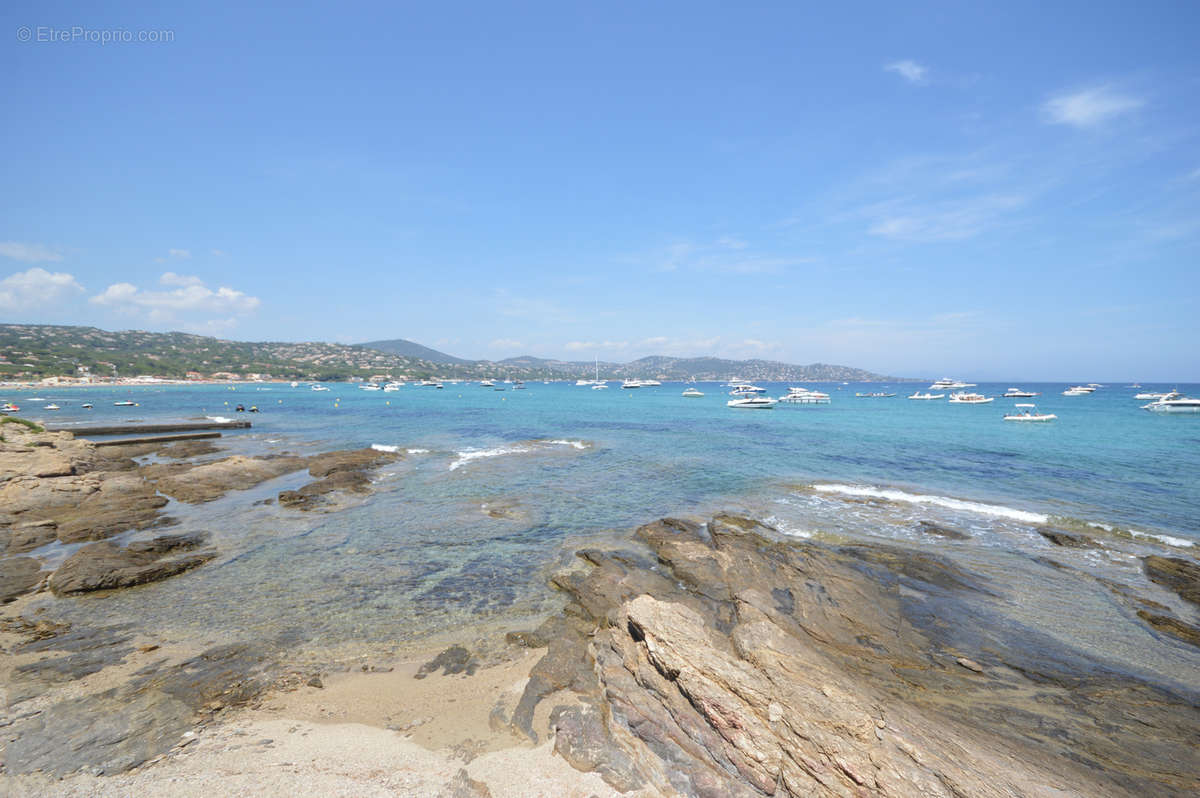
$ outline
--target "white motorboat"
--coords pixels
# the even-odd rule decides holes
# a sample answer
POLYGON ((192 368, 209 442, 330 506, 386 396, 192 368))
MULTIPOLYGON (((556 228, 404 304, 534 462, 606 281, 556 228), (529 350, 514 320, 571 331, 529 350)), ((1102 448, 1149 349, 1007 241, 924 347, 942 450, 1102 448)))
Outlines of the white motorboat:
POLYGON ((1018 403, 1013 406, 1017 409, 1012 413, 1006 413, 1002 418, 1007 421, 1016 421, 1039 422, 1051 421, 1057 418, 1056 414, 1041 413, 1037 412, 1036 405, 1029 403, 1018 403))
POLYGON ((130 407, 137 406, 137 403, 132 401, 126 400, 115 402, 112 404, 117 407, 130 407))
POLYGON ((402 382, 388 382, 383 388, 383 392, 397 392, 405 384, 402 382))
POLYGON ((377 384, 373 383, 364 383, 359 386, 359 390, 370 391, 379 391, 383 389, 377 384))
POLYGON ((1166 396, 1156 401, 1143 406, 1144 409, 1154 412, 1173 413, 1200 413, 1200 399, 1187 397, 1177 391, 1173 391, 1166 396))
POLYGON ((943 391, 948 390, 956 390, 977 386, 973 383, 967 383, 956 379, 946 378, 942 378, 935 382, 929 386, 929 391, 939 390, 943 391))
POLYGON ((950 395, 948 403, 973 404, 982 404, 994 402, 994 398, 975 393, 958 392, 950 395))
POLYGON ((1093 392, 1089 389, 1077 387, 1072 387, 1062 392, 1062 396, 1087 396, 1093 392))
POLYGON ((627 379, 623 381, 621 387, 624 389, 636 389, 641 388, 643 384, 640 380, 634 379, 627 379))
POLYGON ((732 408, 747 409, 773 409, 778 402, 778 400, 768 397, 755 395, 727 401, 727 406, 732 408))
POLYGON ((310 387, 312 391, 327 391, 331 390, 327 387, 319 384, 314 384, 310 387))
POLYGON ((9 402, 0 407, 0 411, 7 413, 18 412, 20 407, 10 402, 9 402))
POLYGON ((80 406, 84 409, 93 409, 93 404, 91 403, 84 403, 80 406))
POLYGON ((703 397, 704 393, 694 388, 690 387, 681 393, 682 397, 695 398, 703 397))
POLYGON ((480 382, 481 387, 494 387, 495 385, 494 381, 489 379, 485 379, 480 382))
POLYGON ((784 402, 790 404, 830 404, 830 396, 825 393, 801 387, 791 387, 787 395, 779 398, 779 402, 784 402))
POLYGON ((935 394, 928 392, 923 394, 919 392, 915 392, 907 398, 911 400, 939 400, 945 397, 944 393, 935 394))
POLYGON ((290 387, 295 388, 299 386, 299 384, 297 381, 293 381, 290 383, 290 387))
POLYGON ((892 398, 896 396, 896 393, 878 392, 870 392, 866 393, 860 392, 855 392, 855 398, 892 398))
POLYGON ((599 382, 591 386, 591 390, 604 390, 610 387, 604 382, 599 382))
POLYGON ((728 394, 732 396, 751 396, 765 393, 765 389, 761 387, 744 383, 733 388, 728 394))
POLYGON ((660 381, 653 379, 649 379, 647 380, 641 380, 641 385, 644 387, 655 387, 663 385, 660 381))
POLYGON ((1003 394, 1003 398, 1031 398, 1039 395, 1038 393, 1025 391, 1019 388, 1011 387, 1003 394))
POLYGON ((1134 399, 1143 400, 1157 400, 1165 398, 1173 392, 1143 392, 1141 393, 1135 394, 1134 399))
POLYGON ((56 404, 52 403, 44 406, 44 410, 52 411, 56 411, 62 409, 56 404))

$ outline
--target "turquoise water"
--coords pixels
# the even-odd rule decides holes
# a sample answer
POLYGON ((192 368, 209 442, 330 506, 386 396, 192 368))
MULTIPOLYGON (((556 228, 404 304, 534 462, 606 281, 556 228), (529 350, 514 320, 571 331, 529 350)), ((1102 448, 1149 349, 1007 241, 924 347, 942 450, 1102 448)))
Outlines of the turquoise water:
MULTIPOLYGON (((1192 652, 1153 640, 1126 608, 1058 579, 1040 560, 1049 554, 1082 570, 1127 582, 1188 617, 1191 610, 1141 578, 1139 555, 1152 551, 1195 554, 1187 544, 1200 540, 1200 416, 1163 416, 1142 411, 1134 389, 1111 385, 1085 397, 1061 397, 1065 384, 1023 385, 1057 422, 1021 425, 1000 419, 1017 399, 976 406, 905 400, 917 385, 894 386, 896 399, 854 398, 878 385, 808 385, 832 394, 830 406, 780 405, 768 412, 727 409, 727 389, 712 383, 698 385, 704 398, 682 398, 683 384, 629 390, 532 383, 524 390, 494 391, 472 383, 369 393, 345 384, 323 393, 281 385, 198 386, 49 390, 0 397, 23 406, 21 415, 63 424, 219 416, 252 420, 252 431, 227 434, 220 444, 236 454, 375 446, 398 447, 404 458, 379 472, 372 497, 336 514, 304 514, 256 502, 308 481, 295 474, 199 507, 169 506, 184 527, 209 530, 223 557, 193 573, 142 589, 67 601, 42 598, 48 609, 65 617, 135 617, 162 634, 201 641, 283 634, 317 656, 381 647, 389 650, 469 627, 514 628, 554 608, 557 600, 544 583, 580 545, 621 541, 633 527, 665 515, 696 515, 730 508, 768 519, 784 534, 832 540, 868 539, 935 549, 992 578, 1006 616, 1127 667, 1163 674, 1196 667, 1192 652), (1089 522, 1162 538, 1122 538, 1119 545, 1100 550, 1058 550, 1034 531, 1047 522, 1084 529, 1089 522), (919 521, 933 521, 969 534, 968 540, 948 540, 921 533, 919 521), (231 412, 237 403, 259 406, 257 415, 231 412), (56 414, 33 409, 51 401, 63 406, 56 414), (140 406, 115 409, 113 400, 129 398, 140 406)), ((982 384, 975 391, 998 396, 1009 384, 982 384)), ((786 394, 787 384, 764 384, 771 396, 786 394)), ((70 552, 63 548, 41 553, 52 560, 70 552)))
MULTIPOLYGON (((227 388, 215 386, 36 392, 64 408, 53 415, 27 406, 23 415, 66 425, 81 420, 174 419, 203 414, 232 417, 235 404, 258 405, 263 412, 246 416, 259 435, 328 447, 384 445, 430 449, 431 468, 448 472, 440 489, 453 494, 465 480, 484 490, 503 488, 537 496, 553 523, 570 531, 638 522, 645 517, 764 489, 764 483, 821 481, 902 487, 916 492, 957 497, 1197 539, 1200 534, 1200 415, 1166 416, 1142 411, 1134 389, 1108 386, 1087 397, 1061 397, 1065 384, 1023 385, 1042 394, 1034 400, 997 400, 990 405, 970 406, 903 399, 916 386, 898 386, 896 399, 854 399, 854 392, 879 390, 878 385, 811 385, 834 396, 830 406, 779 406, 771 411, 738 411, 725 407, 727 388, 702 383, 703 399, 681 399, 682 385, 602 392, 572 385, 535 383, 526 390, 497 392, 471 384, 449 385, 443 390, 410 386, 393 393, 361 391, 348 384, 323 393, 285 386, 227 388), (486 455, 449 471, 460 452, 502 449, 538 439, 579 441, 587 445, 586 455, 554 457, 519 475, 486 455), (1047 424, 1018 424, 999 420, 1016 401, 1034 401, 1060 418, 1047 424), (112 400, 138 399, 138 408, 113 408, 112 400), (85 394, 97 406, 91 412, 77 409, 85 394)), ((975 390, 995 397, 1008 385, 982 384, 975 390)), ((764 384, 771 396, 786 393, 786 384, 764 384)), ((544 456, 554 444, 531 447, 544 456)), ((1198 393, 1199 386, 1179 385, 1180 390, 1198 393)))

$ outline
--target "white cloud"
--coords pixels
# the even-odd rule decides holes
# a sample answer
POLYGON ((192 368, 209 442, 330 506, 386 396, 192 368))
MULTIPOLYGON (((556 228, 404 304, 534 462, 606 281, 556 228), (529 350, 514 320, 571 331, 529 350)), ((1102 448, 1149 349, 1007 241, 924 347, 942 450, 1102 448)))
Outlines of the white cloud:
POLYGON ((211 254, 216 257, 224 257, 228 255, 226 251, 219 249, 212 249, 211 254))
POLYGON ((170 290, 145 290, 126 282, 111 284, 101 293, 90 298, 90 303, 113 308, 120 312, 144 312, 151 321, 164 322, 171 321, 181 314, 219 314, 223 316, 245 315, 256 310, 262 304, 258 298, 226 286, 211 290, 199 278, 167 272, 159 279, 161 284, 175 287, 170 290))
POLYGON ((168 255, 170 258, 187 259, 191 257, 191 251, 184 249, 175 249, 173 248, 168 250, 168 255))
POLYGON ((910 59, 899 60, 885 65, 884 70, 898 74, 907 81, 913 84, 922 84, 926 82, 926 77, 928 72, 928 68, 910 59))
POLYGON ((62 256, 44 245, 9 241, 0 243, 0 256, 33 263, 40 262, 57 262, 62 260, 62 256))
POLYGON ((37 266, 24 272, 17 272, 0 281, 0 309, 14 311, 43 306, 84 290, 71 274, 62 272, 52 273, 37 266))
POLYGON ((1091 127, 1102 123, 1112 118, 1141 108, 1146 103, 1140 98, 1118 92, 1107 86, 1099 86, 1071 93, 1065 93, 1050 98, 1043 104, 1042 109, 1049 122, 1057 124, 1066 124, 1082 128, 1091 127))
POLYGON ((163 274, 160 278, 160 283, 164 285, 175 286, 184 286, 182 287, 203 285, 203 281, 199 277, 195 276, 183 275, 168 271, 163 274))

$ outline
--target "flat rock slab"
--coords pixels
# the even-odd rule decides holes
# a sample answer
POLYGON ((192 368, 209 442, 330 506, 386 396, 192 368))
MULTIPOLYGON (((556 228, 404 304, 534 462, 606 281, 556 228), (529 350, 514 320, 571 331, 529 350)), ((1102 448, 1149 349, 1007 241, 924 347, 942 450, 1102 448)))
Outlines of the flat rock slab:
POLYGON ((197 548, 204 540, 203 534, 162 536, 151 541, 131 543, 123 549, 108 541, 83 547, 68 558, 50 578, 50 588, 57 595, 67 595, 102 590, 123 588, 162 580, 199 566, 217 556, 212 551, 171 559, 161 559, 165 554, 197 548))
MULTIPOLYGON (((159 491, 177 500, 189 503, 201 503, 215 500, 231 490, 245 490, 267 480, 300 470, 307 465, 307 459, 299 457, 252 458, 241 456, 235 456, 168 474, 157 479, 156 486, 159 491)), ((159 471, 146 468, 146 473, 153 478, 159 471)))
POLYGON ((40 562, 34 558, 26 557, 14 557, 0 560, 0 604, 8 603, 20 596, 31 591, 38 585, 42 578, 40 562))

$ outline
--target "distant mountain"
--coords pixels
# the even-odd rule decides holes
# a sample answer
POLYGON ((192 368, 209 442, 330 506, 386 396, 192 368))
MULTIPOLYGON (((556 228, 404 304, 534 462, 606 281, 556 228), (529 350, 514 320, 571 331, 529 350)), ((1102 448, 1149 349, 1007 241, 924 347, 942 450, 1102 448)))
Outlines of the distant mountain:
MULTIPOLYGON (((177 332, 107 331, 91 327, 0 324, 0 380, 31 380, 54 376, 129 377, 142 375, 175 378, 188 376, 227 379, 238 377, 293 380, 400 379, 436 377, 450 379, 590 379, 597 373, 595 361, 566 361, 525 356, 498 361, 469 361, 402 339, 353 346, 320 342, 239 342, 177 332)), ((805 366, 762 360, 739 361, 715 358, 681 358, 652 356, 625 363, 599 362, 599 376, 604 379, 653 378, 664 380, 725 380, 735 377, 764 381, 902 381, 859 369, 818 363, 805 366)))
POLYGON ((358 346, 397 355, 419 359, 434 363, 461 364, 466 364, 470 361, 447 354, 405 339, 392 339, 359 344, 358 346))

